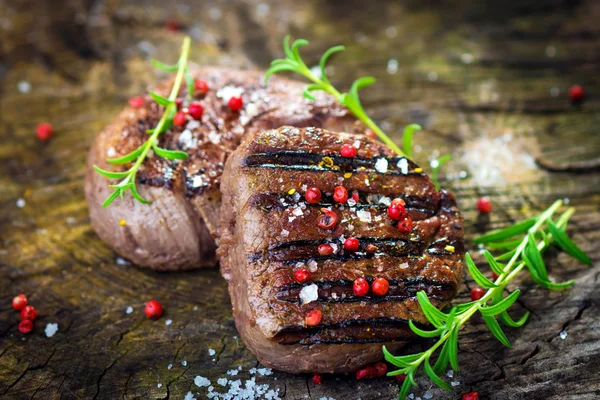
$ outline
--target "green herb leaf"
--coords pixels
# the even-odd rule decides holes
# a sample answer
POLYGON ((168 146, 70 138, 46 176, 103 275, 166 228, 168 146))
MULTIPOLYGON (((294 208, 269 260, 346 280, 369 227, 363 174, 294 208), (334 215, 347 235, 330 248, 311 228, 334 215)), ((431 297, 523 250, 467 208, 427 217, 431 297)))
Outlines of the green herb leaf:
POLYGON ((305 87, 303 92, 303 96, 308 99, 314 101, 316 100, 314 96, 310 93, 311 91, 320 90, 321 90, 321 87, 319 85, 315 84, 310 84, 305 87))
POLYGON ((149 204, 152 202, 140 197, 142 196, 138 193, 137 188, 135 184, 132 184, 131 189, 132 194, 135 199, 144 204, 149 204))
POLYGON ((438 374, 442 373, 443 372, 447 369, 449 362, 449 341, 446 341, 440 352, 436 361, 433 367, 434 372, 438 374))
POLYGON ((566 233, 557 227, 552 220, 548 219, 547 222, 549 230, 559 247, 563 249, 567 253, 573 257, 586 265, 591 266, 592 264, 590 257, 573 242, 566 234, 566 233))
POLYGON ((497 285, 490 281, 477 267, 473 261, 469 253, 466 253, 465 257, 466 259, 466 264, 469 272, 477 284, 484 288, 488 289, 495 288, 497 285))
POLYGON ((484 256, 487 260, 493 272, 494 272, 499 275, 501 275, 504 273, 503 269, 495 259, 491 253, 489 251, 485 250, 483 254, 484 256))
POLYGON ((525 233, 529 229, 537 222, 537 218, 531 218, 526 220, 510 226, 506 228, 495 231, 481 236, 475 239, 474 242, 478 244, 485 244, 489 242, 496 242, 511 238, 517 235, 525 233))
POLYGON ((437 328, 444 326, 444 323, 447 317, 447 315, 442 312, 432 305, 427 296, 425 292, 422 290, 417 293, 417 299, 426 318, 437 328))
POLYGON ((537 242, 530 232, 528 235, 528 241, 525 249, 524 256, 528 258, 535 269, 539 277, 544 281, 548 281, 548 276, 547 269, 544 262, 541 254, 537 246, 537 242))
POLYGON ((428 331, 422 330, 415 326, 415 325, 412 320, 409 320, 409 326, 414 333, 422 337, 430 338, 438 336, 443 332, 443 328, 439 328, 433 331, 428 331))
POLYGON ((424 366, 424 371, 426 375, 430 378, 432 382, 441 388, 448 390, 452 390, 452 386, 446 382, 441 379, 435 372, 430 365, 428 360, 426 360, 424 366))
POLYGON ((522 241, 522 239, 516 239, 514 240, 503 241, 497 242, 492 242, 486 243, 486 247, 493 250, 511 250, 517 247, 522 241))
POLYGON ((195 82, 193 78, 188 69, 189 68, 185 68, 185 70, 184 74, 186 82, 188 94, 188 99, 192 99, 195 93, 195 82))
POLYGON ((407 158, 412 158, 413 141, 414 131, 417 130, 422 130, 421 126, 417 124, 410 124, 405 127, 403 133, 402 140, 403 146, 402 144, 402 149, 405 154, 407 158))
POLYGON ((149 93, 156 103, 162 106, 167 106, 173 102, 167 98, 163 97, 156 93, 152 91, 149 91, 149 93))
POLYGON ((103 208, 105 208, 109 205, 122 193, 121 190, 117 189, 106 199, 102 205, 103 208))
POLYGON ((321 78, 324 82, 329 83, 329 81, 326 74, 326 66, 327 62, 331 55, 338 52, 345 50, 344 46, 339 45, 330 48, 323 54, 321 58, 319 63, 321 75, 321 78))
POLYGON ((157 145, 153 145, 153 149, 155 153, 161 157, 171 160, 184 160, 188 158, 188 154, 184 151, 170 150, 158 147, 157 145))
POLYGON ((116 179, 125 178, 129 173, 129 171, 116 172, 104 170, 93 164, 93 168, 100 174, 110 179, 116 179))
MULTIPOLYGON (((399 399, 404 399, 409 393, 412 387, 413 387, 412 383, 412 379, 409 379, 407 375, 407 379, 403 382, 399 395, 399 399)), ((412 374, 411 372, 411 376, 412 378, 412 374)))
POLYGON ((494 316, 489 316, 483 315, 484 320, 488 327, 492 333, 501 343, 507 347, 510 347, 510 343, 508 339, 505 335, 497 321, 494 316))
POLYGON ((349 93, 356 102, 358 104, 360 104, 360 100, 359 98, 358 91, 363 88, 371 85, 375 83, 375 78, 371 77, 361 77, 353 82, 350 89, 349 93))
POLYGON ((449 356, 449 360, 452 368, 455 371, 459 371, 458 354, 458 325, 452 329, 451 334, 448 340, 449 346, 448 352, 449 356))
POLYGON ((139 157, 143 151, 143 146, 140 146, 133 151, 121 157, 112 159, 107 159, 106 161, 111 164, 124 164, 132 161, 139 157))
POLYGON ((382 349, 385 359, 390 363, 396 366, 401 367, 406 367, 421 357, 423 353, 420 353, 403 356, 395 356, 390 353, 384 345, 382 349))
POLYGON ((527 312, 517 321, 514 321, 506 311, 504 311, 497 315, 503 323, 508 326, 516 328, 522 327, 527 321, 530 314, 531 313, 527 312))
POLYGON ((175 64, 169 65, 156 60, 150 60, 150 62, 154 67, 163 71, 170 72, 174 72, 178 70, 179 66, 179 64, 175 64))
POLYGON ((493 305, 485 307, 480 307, 480 312, 485 316, 494 316, 504 311, 510 307, 517 299, 521 291, 517 289, 504 299, 493 305))

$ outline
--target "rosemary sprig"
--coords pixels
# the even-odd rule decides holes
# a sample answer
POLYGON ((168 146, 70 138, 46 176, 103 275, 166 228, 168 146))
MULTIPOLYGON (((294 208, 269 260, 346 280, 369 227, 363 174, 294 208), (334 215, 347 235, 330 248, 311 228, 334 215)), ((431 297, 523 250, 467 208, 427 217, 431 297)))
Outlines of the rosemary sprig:
POLYGON ((383 346, 386 360, 400 369, 387 374, 391 376, 405 374, 406 378, 399 393, 399 399, 404 399, 413 386, 417 386, 413 376, 422 365, 425 374, 439 387, 449 390, 453 388, 439 376, 449 365, 458 372, 458 331, 476 312, 481 313, 485 322, 492 333, 501 343, 508 347, 510 343, 499 324, 497 318, 506 325, 512 327, 520 327, 528 320, 528 312, 515 322, 506 311, 518 298, 520 291, 516 290, 503 299, 505 286, 523 270, 527 268, 535 282, 551 290, 559 290, 570 286, 575 282, 555 283, 549 280, 547 270, 542 257, 543 251, 553 245, 557 245, 569 254, 586 265, 591 265, 591 259, 572 242, 565 232, 568 222, 575 210, 570 207, 553 222, 553 216, 562 205, 562 201, 558 200, 544 212, 537 216, 523 222, 478 238, 476 242, 492 247, 501 247, 509 251, 496 258, 486 250, 484 254, 491 269, 500 276, 492 283, 476 266, 467 252, 466 259, 468 269, 475 282, 488 291, 481 299, 452 307, 448 313, 438 310, 430 301, 424 291, 417 292, 417 298, 425 316, 435 329, 431 330, 422 330, 409 320, 409 326, 417 335, 428 338, 439 337, 438 341, 426 351, 406 356, 394 356, 383 346), (438 349, 440 350, 432 367, 432 359, 438 349), (497 261, 508 258, 510 260, 504 265, 497 261), (516 235, 523 235, 521 240, 513 240, 516 235))
POLYGON ((284 71, 289 71, 294 72, 306 77, 313 82, 306 87, 303 93, 304 97, 311 100, 315 100, 311 93, 318 90, 326 92, 335 97, 339 103, 343 105, 376 134, 379 139, 394 151, 400 155, 405 156, 405 151, 401 150, 390 138, 366 113, 360 101, 358 91, 363 88, 371 85, 375 83, 375 78, 371 77, 362 77, 354 81, 350 88, 349 92, 340 92, 332 85, 327 76, 326 71, 326 64, 331 55, 342 51, 346 48, 340 45, 329 48, 321 57, 319 62, 320 76, 315 75, 302 59, 299 53, 299 48, 310 43, 304 39, 296 39, 290 47, 290 36, 286 36, 284 40, 284 50, 287 58, 273 60, 265 76, 266 83, 271 75, 284 71))
MULTIPOLYGON (((315 99, 311 92, 319 90, 330 94, 335 97, 340 104, 344 106, 377 135, 380 140, 398 154, 412 159, 413 135, 415 130, 422 130, 421 126, 417 124, 411 124, 405 127, 402 138, 402 149, 368 116, 363 107, 358 94, 359 90, 375 83, 375 77, 361 77, 354 81, 349 92, 341 92, 332 85, 326 73, 326 66, 329 59, 333 54, 343 51, 345 47, 340 45, 332 47, 325 51, 320 59, 319 66, 320 73, 318 77, 306 64, 302 59, 299 52, 299 48, 310 43, 304 39, 296 39, 290 47, 290 35, 284 38, 284 50, 286 58, 273 60, 265 76, 265 82, 274 74, 285 71, 295 72, 314 82, 306 87, 303 93, 304 97, 314 101, 315 99)), ((440 167, 450 160, 450 155, 443 155, 438 161, 437 166, 433 167, 431 177, 437 189, 439 189, 438 175, 440 167)))
POLYGON ((105 160, 111 164, 125 164, 133 162, 130 168, 121 172, 113 172, 102 169, 94 164, 94 169, 100 174, 110 179, 121 179, 120 183, 108 186, 115 189, 111 195, 105 200, 102 206, 107 207, 119 196, 123 197, 125 191, 130 190, 134 198, 142 203, 147 204, 151 202, 141 197, 137 190, 136 183, 136 177, 140 167, 151 150, 158 156, 171 160, 185 160, 188 156, 186 152, 170 150, 159 147, 157 143, 159 135, 169 130, 173 123, 173 118, 177 111, 176 100, 184 78, 186 80, 188 96, 192 96, 194 92, 194 82, 187 68, 191 39, 187 36, 183 42, 180 56, 176 64, 170 66, 152 59, 151 63, 156 67, 164 71, 177 72, 174 83, 168 98, 163 97, 152 91, 148 92, 158 104, 164 107, 164 111, 155 128, 148 130, 149 138, 140 146, 128 154, 118 158, 105 160))

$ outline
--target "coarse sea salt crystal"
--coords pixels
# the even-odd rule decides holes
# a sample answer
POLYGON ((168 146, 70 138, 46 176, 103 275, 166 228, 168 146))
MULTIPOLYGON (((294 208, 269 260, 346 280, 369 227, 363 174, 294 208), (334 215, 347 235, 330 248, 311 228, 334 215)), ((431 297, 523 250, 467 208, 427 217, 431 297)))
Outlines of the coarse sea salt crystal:
POLYGON ((297 217, 288 217, 288 221, 289 223, 293 222, 296 218, 297 217))
POLYGON ((239 97, 243 94, 244 90, 242 87, 238 87, 230 85, 228 85, 224 87, 217 91, 216 96, 227 101, 232 97, 239 97))
POLYGON ((31 90, 31 84, 27 81, 21 80, 23 81, 19 81, 17 85, 18 91, 21 93, 29 93, 31 90))
POLYGON ((217 381, 218 384, 224 387, 227 385, 228 381, 228 379, 226 378, 219 378, 217 381))
POLYGON ((168 366, 168 370, 172 369, 172 364, 169 364, 168 366))
POLYGON ((565 340, 567 338, 568 334, 564 329, 563 331, 561 331, 559 335, 562 340, 565 340))
POLYGON ((25 207, 26 203, 24 199, 20 198, 16 201, 16 205, 18 208, 22 208, 25 207))
POLYGON ((456 386, 460 385, 460 382, 458 381, 452 381, 451 384, 451 386, 455 387, 456 386))
POLYGON ((338 248, 339 249, 337 244, 335 243, 330 243, 330 245, 333 249, 333 253, 335 254, 338 252, 338 248))
POLYGON ((273 374, 272 369, 268 368, 261 368, 257 370, 258 373, 263 376, 271 375, 273 374))
POLYGON ((388 162, 385 158, 381 158, 377 160, 375 164, 375 168, 378 172, 382 173, 386 173, 388 169, 388 162))
POLYGON ((400 170, 402 174, 408 174, 408 162, 406 158, 402 158, 398 161, 397 166, 400 170))
POLYGON ((127 313, 125 314, 130 314, 134 311, 132 307, 130 306, 128 307, 127 308, 125 312, 127 313))
POLYGON ((292 213, 293 215, 298 216, 302 216, 303 214, 303 212, 301 208, 295 208, 292 213))
POLYGON ((289 236, 289 231, 288 231, 284 229, 284 230, 281 231, 281 236, 285 237, 289 236))
POLYGON ((301 291, 299 296, 302 302, 302 304, 307 304, 318 299, 318 286, 315 284, 310 284, 312 285, 305 286, 301 291))
POLYGON ((201 376, 196 376, 194 380, 195 385, 199 387, 206 387, 210 386, 211 383, 209 379, 206 378, 201 376))
POLYGON ((183 360, 185 361, 182 361, 182 364, 181 362, 182 366, 186 367, 184 366, 187 366, 187 361, 183 360))
POLYGON ((161 383, 158 383, 157 386, 158 390, 159 389, 163 386, 161 383))
POLYGON ((225 372, 229 375, 234 376, 238 374, 239 370, 237 369, 232 369, 225 372))
POLYGON ((454 372, 453 370, 449 370, 446 375, 451 378, 454 376, 454 372))
POLYGON ((216 351, 215 350, 211 348, 211 349, 208 350, 209 355, 212 356, 216 354, 216 351))
POLYGON ((58 324, 56 323, 48 323, 45 328, 45 333, 46 337, 51 337, 55 335, 55 334, 58 330, 58 324))
POLYGON ((369 179, 365 179, 365 184, 366 186, 370 186, 370 182, 369 179))
POLYGON ((185 395, 184 400, 197 400, 193 395, 193 394, 191 391, 189 392, 185 395))
POLYGON ((386 196, 382 196, 378 201, 379 204, 382 204, 388 206, 391 204, 391 198, 386 196))
POLYGON ((311 259, 312 260, 309 260, 307 264, 310 272, 316 272, 318 267, 318 265, 316 261, 311 259))
POLYGON ((165 325, 168 326, 172 324, 172 320, 171 319, 168 319, 165 321, 165 325))
POLYGON ((430 392, 428 391, 424 393, 423 398, 425 399, 429 399, 433 398, 433 394, 430 392))
POLYGON ((369 223, 372 221, 371 214, 369 211, 363 210, 359 210, 358 212, 357 210, 357 215, 361 222, 369 223))
POLYGON ((356 201, 354 199, 350 198, 347 200, 347 204, 352 207, 353 206, 357 205, 356 204, 356 201))

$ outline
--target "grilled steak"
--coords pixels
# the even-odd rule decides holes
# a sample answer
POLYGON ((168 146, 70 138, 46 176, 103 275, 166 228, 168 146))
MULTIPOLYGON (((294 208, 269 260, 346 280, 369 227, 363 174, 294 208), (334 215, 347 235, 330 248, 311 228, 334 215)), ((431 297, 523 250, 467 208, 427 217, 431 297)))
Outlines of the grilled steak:
MULTIPOLYGON (((299 82, 273 77, 266 87, 263 83, 264 74, 257 72, 244 72, 220 68, 206 68, 196 72, 195 77, 206 81, 210 89, 205 97, 198 99, 205 109, 201 121, 190 120, 185 127, 174 127, 160 138, 160 147, 187 151, 189 158, 182 162, 153 157, 147 158, 139 171, 137 187, 141 196, 152 201, 150 205, 139 204, 129 194, 122 199, 116 199, 107 209, 100 206, 113 190, 107 187, 111 182, 94 171, 92 165, 111 170, 118 168, 107 163, 104 159, 119 157, 132 151, 147 139, 146 130, 154 128, 163 110, 147 95, 141 108, 127 107, 96 139, 89 151, 85 190, 92 225, 100 237, 120 254, 138 265, 158 270, 175 270, 216 265, 214 234, 217 226, 220 201, 219 187, 223 165, 229 153, 235 149, 245 134, 288 124, 299 126, 320 126, 346 130, 357 130, 359 126, 354 119, 329 96, 319 93, 315 102, 303 99, 302 92, 305 85, 299 82), (240 112, 231 111, 226 103, 231 97, 241 95, 245 105, 240 112)), ((173 81, 166 81, 154 90, 167 97, 173 81)), ((188 94, 183 88, 181 98, 188 94)))
POLYGON ((452 197, 444 191, 438 192, 427 176, 411 161, 396 155, 382 144, 358 135, 331 132, 317 128, 283 127, 250 135, 227 160, 221 185, 222 199, 219 252, 223 277, 228 280, 236 325, 246 345, 264 365, 288 372, 345 373, 381 359, 384 344, 390 349, 398 349, 411 334, 406 321, 427 324, 415 296, 424 289, 437 307, 445 306, 458 292, 463 270, 463 233, 462 218, 452 197), (414 223, 412 231, 403 233, 387 213, 388 205, 397 197, 405 202, 405 210, 414 223), (368 282, 370 289, 366 295, 355 295, 352 282, 362 277, 368 282), (357 157, 347 158, 339 155, 343 144, 358 147, 357 157), (390 284, 386 293, 378 295, 373 282, 381 277, 390 284), (332 196, 336 186, 345 186, 350 196, 349 201, 332 196), (358 248, 354 251, 345 248, 344 243, 350 237, 358 238, 358 248), (322 194, 307 201, 304 195, 315 186, 322 194), (329 251, 318 251, 323 244, 330 244, 329 251))

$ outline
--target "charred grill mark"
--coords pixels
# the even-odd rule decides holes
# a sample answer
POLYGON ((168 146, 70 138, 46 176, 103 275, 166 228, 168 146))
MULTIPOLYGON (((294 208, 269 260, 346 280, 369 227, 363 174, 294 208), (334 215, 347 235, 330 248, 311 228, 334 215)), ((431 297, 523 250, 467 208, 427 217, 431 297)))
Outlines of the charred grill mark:
POLYGON ((278 151, 280 152, 260 153, 250 154, 245 159, 243 163, 246 167, 267 168, 277 168, 293 170, 356 172, 365 171, 388 175, 421 176, 426 179, 426 175, 422 172, 418 173, 413 170, 419 167, 410 160, 403 157, 387 157, 383 156, 370 158, 345 158, 338 155, 328 154, 318 154, 301 151, 278 151), (388 169, 386 173, 381 173, 375 169, 376 160, 384 158, 388 161, 388 169), (404 159, 407 161, 408 173, 404 174, 397 165, 399 161, 404 159))
MULTIPOLYGON (((354 282, 345 280, 341 280, 333 282, 312 282, 318 286, 319 297, 315 302, 328 303, 353 303, 358 302, 379 303, 389 301, 400 301, 415 297, 417 292, 424 290, 430 298, 443 302, 451 299, 456 293, 457 287, 454 282, 445 282, 408 279, 404 280, 389 280, 390 284, 388 294, 384 296, 358 296, 354 295, 352 286, 354 282)), ((281 301, 300 304, 299 294, 304 286, 295 283, 283 286, 276 296, 276 299, 281 301)), ((367 276, 366 280, 371 284, 374 279, 367 276)))
MULTIPOLYGON (((250 200, 248 204, 266 211, 273 209, 283 210, 297 203, 292 195, 272 193, 260 193, 255 195, 250 200)), ((436 204, 429 203, 428 199, 415 196, 400 194, 394 197, 403 199, 406 203, 406 209, 418 213, 422 213, 429 217, 434 216, 437 211, 436 204)), ((370 195, 377 195, 373 193, 365 193, 359 192, 359 202, 353 207, 360 210, 366 210, 370 209, 379 211, 386 210, 388 206, 381 203, 364 203, 363 201, 370 195)), ((321 202, 317 204, 306 203, 307 207, 314 207, 318 208, 325 207, 331 207, 337 205, 333 198, 332 194, 323 193, 321 202)))
POLYGON ((293 265, 299 262, 334 260, 344 261, 365 259, 383 256, 397 257, 416 256, 423 254, 426 249, 430 254, 443 255, 461 254, 464 250, 464 245, 462 241, 454 238, 441 239, 430 244, 422 241, 411 241, 399 239, 386 239, 363 237, 359 237, 360 245, 359 251, 353 252, 346 252, 341 243, 336 243, 338 247, 338 252, 328 256, 319 256, 318 251, 318 245, 333 242, 329 240, 301 240, 285 242, 270 246, 267 252, 259 251, 249 256, 248 261, 255 262, 265 258, 288 265, 293 265), (377 247, 377 251, 373 253, 366 253, 365 248, 371 244, 377 247), (447 245, 455 247, 453 253, 445 249, 447 245))

